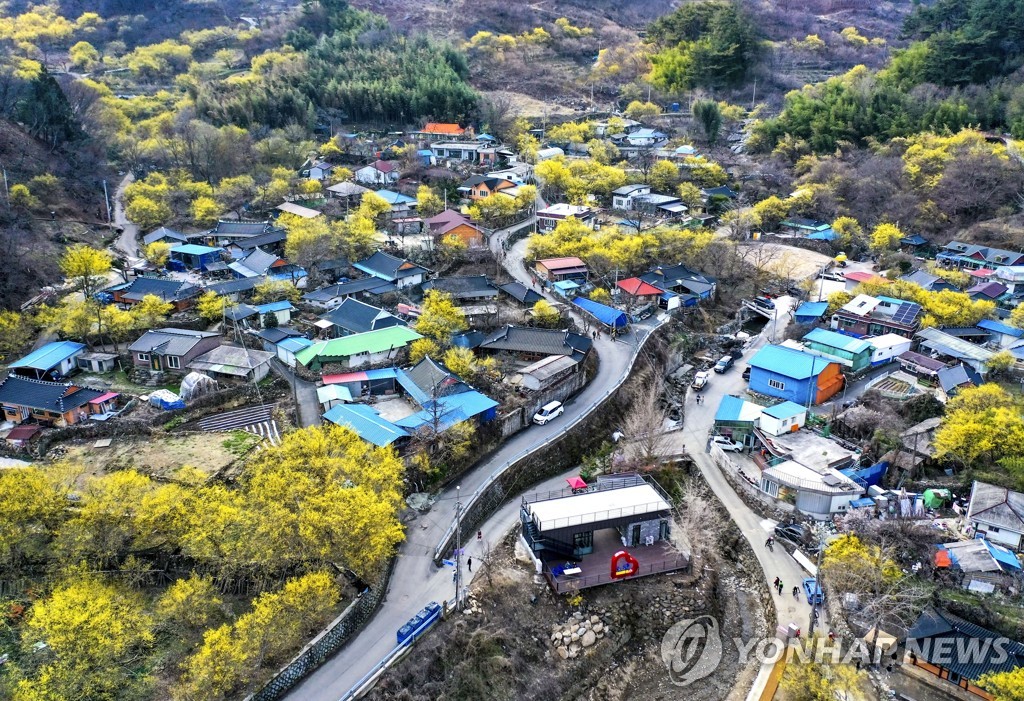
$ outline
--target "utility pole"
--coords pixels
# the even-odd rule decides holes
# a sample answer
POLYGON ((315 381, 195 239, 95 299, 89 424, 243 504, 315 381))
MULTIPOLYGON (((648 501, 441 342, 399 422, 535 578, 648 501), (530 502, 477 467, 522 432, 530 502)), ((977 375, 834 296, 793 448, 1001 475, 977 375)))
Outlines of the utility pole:
POLYGON ((461 592, 461 509, 460 493, 461 486, 456 486, 457 496, 456 506, 455 549, 455 604, 456 610, 461 610, 462 599, 461 592))
POLYGON ((10 212, 10 204, 8 182, 6 169, 5 167, 2 169, 5 193, 7 208, 10 212))
MULTIPOLYGON (((102 180, 104 192, 104 197, 107 214, 107 220, 108 226, 111 222, 111 213, 110 200, 107 185, 106 179, 102 180)), ((6 184, 6 175, 5 177, 5 186, 6 184)))

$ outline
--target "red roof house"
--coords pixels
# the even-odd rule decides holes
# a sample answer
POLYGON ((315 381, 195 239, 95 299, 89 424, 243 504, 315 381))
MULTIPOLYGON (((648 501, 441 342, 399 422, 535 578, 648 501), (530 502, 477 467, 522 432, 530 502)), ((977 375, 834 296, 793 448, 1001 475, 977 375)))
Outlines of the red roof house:
POLYGON ((664 293, 660 289, 635 277, 618 281, 617 287, 629 296, 647 301, 657 299, 664 293))

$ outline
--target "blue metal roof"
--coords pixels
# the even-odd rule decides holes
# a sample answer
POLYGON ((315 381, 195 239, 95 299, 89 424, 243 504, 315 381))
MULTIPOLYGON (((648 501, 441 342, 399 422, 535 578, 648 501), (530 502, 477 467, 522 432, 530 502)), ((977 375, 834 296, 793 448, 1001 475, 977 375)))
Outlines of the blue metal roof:
POLYGON ((824 230, 814 232, 805 237, 809 240, 822 240, 831 241, 838 238, 838 235, 831 227, 824 230))
POLYGON ((384 189, 376 192, 376 194, 392 205, 399 204, 409 204, 417 201, 415 199, 396 192, 384 189))
POLYGON ((874 499, 870 497, 863 497, 850 502, 850 508, 859 508, 874 507, 875 503, 874 499))
POLYGON ((990 331, 1019 338, 1024 337, 1024 329, 1017 328, 992 320, 984 319, 975 324, 980 328, 990 331))
POLYGON ((765 409, 761 413, 777 419, 783 419, 792 417, 806 412, 808 408, 791 401, 786 401, 765 409))
POLYGON ((290 301, 285 300, 281 301, 258 305, 253 306, 261 315, 269 312, 275 312, 295 309, 294 308, 290 301))
POLYGON ((804 336, 804 340, 812 341, 818 343, 843 350, 854 354, 858 354, 870 350, 871 344, 864 340, 855 338, 817 327, 804 336))
POLYGON ((628 322, 626 314, 619 310, 583 297, 576 297, 573 301, 574 305, 589 313, 601 323, 614 328, 621 328, 627 326, 628 322))
POLYGON ((834 361, 797 350, 775 345, 764 346, 749 362, 752 367, 769 371, 787 377, 795 379, 805 379, 818 375, 834 361))
POLYGON ((312 341, 303 337, 289 337, 279 342, 277 345, 282 348, 293 353, 297 352, 312 345, 312 341))
POLYGON ((172 248, 170 252, 191 255, 201 255, 218 252, 221 252, 225 249, 218 247, 213 247, 195 244, 184 244, 172 248))
POLYGON ((731 395, 724 395, 716 412, 714 421, 738 421, 741 410, 745 402, 741 398, 731 395))
POLYGON ((405 430, 381 417, 371 407, 361 404, 338 404, 323 415, 325 419, 340 426, 346 426, 352 429, 363 439, 379 447, 387 446, 398 439, 410 435, 405 430))
POLYGON ((458 394, 446 396, 436 400, 440 409, 435 409, 435 403, 431 401, 425 402, 423 410, 396 422, 397 426, 403 427, 414 431, 422 426, 429 424, 439 423, 438 429, 443 431, 461 422, 484 413, 498 406, 498 402, 477 391, 470 391, 458 394))
POLYGON ((58 341, 49 343, 32 352, 28 355, 16 361, 9 366, 11 369, 18 368, 29 368, 44 371, 48 370, 80 352, 85 348, 85 344, 69 341, 58 341))
POLYGON ((796 317, 806 317, 821 318, 825 313, 829 305, 828 302, 804 302, 796 309, 795 314, 796 317))

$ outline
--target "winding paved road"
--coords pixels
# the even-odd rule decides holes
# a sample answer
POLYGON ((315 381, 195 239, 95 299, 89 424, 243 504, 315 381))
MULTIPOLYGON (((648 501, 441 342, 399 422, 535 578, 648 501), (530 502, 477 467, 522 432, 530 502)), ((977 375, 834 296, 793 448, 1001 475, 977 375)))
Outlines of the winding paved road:
MULTIPOLYGON (((600 358, 598 375, 572 400, 567 402, 563 416, 558 420, 543 426, 532 426, 519 432, 463 476, 458 491, 454 486, 444 491, 430 511, 407 525, 406 539, 400 549, 385 601, 366 627, 337 654, 293 689, 286 698, 296 701, 338 701, 395 646, 397 630, 430 601, 444 601, 454 597, 453 572, 449 569, 438 569, 433 562, 434 549, 454 519, 457 499, 467 500, 496 470, 512 460, 517 459, 563 431, 565 426, 585 415, 601 400, 624 381, 639 343, 662 322, 650 317, 623 341, 612 341, 606 335, 594 342, 600 358)), ((520 261, 526 242, 521 240, 505 257, 505 265, 515 277, 529 284, 529 278, 520 261)), ((510 230, 495 233, 493 245, 500 246, 510 230)), ((496 532, 486 532, 497 540, 508 528, 496 532)), ((511 506, 514 515, 515 501, 498 513, 505 514, 511 506)))
POLYGON ((138 227, 127 219, 123 202, 124 191, 134 180, 134 175, 130 172, 123 177, 114 194, 113 222, 115 226, 119 227, 123 230, 114 241, 113 248, 126 258, 130 266, 135 266, 145 260, 138 255, 141 245, 138 227))

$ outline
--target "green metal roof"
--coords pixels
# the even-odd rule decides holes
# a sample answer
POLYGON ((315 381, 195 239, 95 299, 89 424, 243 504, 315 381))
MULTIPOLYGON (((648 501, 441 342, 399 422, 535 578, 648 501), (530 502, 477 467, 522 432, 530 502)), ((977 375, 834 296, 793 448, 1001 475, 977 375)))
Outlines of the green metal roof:
POLYGON ((345 358, 364 353, 377 353, 404 346, 422 336, 406 326, 394 326, 381 329, 352 335, 317 343, 296 353, 296 360, 304 366, 316 359, 337 358, 345 358))

